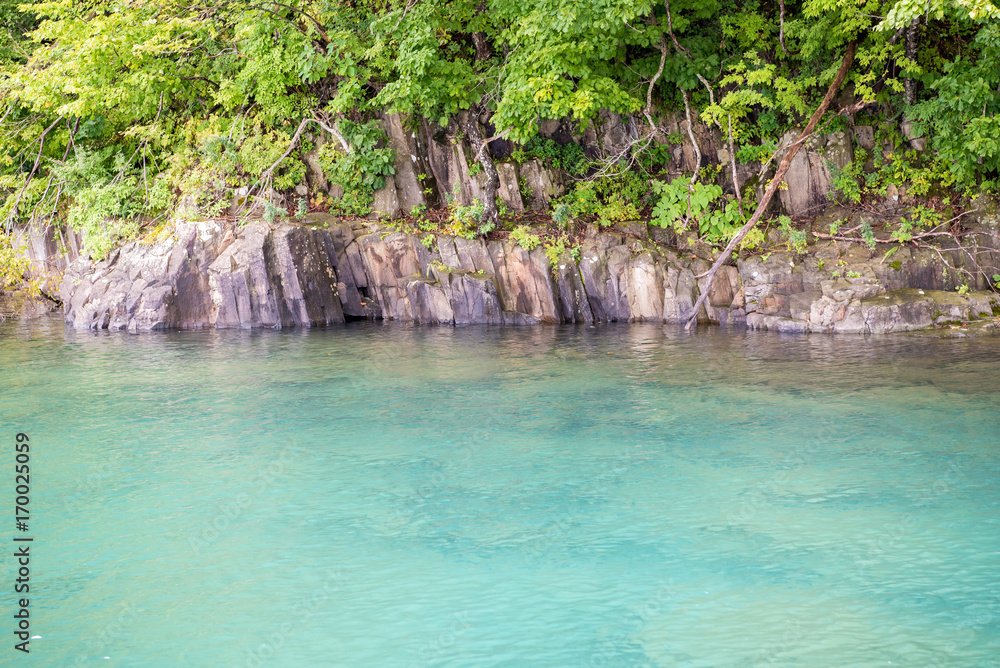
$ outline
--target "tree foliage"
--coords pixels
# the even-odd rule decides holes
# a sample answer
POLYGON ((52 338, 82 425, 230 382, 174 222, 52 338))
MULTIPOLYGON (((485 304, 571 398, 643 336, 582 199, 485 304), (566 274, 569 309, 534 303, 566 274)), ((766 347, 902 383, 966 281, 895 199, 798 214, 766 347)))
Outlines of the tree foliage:
MULTIPOLYGON (((89 251, 96 256, 179 206, 212 215, 228 207, 239 187, 292 189, 304 179, 304 154, 314 147, 303 122, 340 136, 324 152, 333 180, 355 195, 342 207, 359 214, 392 166, 383 142, 365 129, 380 111, 394 110, 444 125, 456 119, 474 144, 481 126, 525 146, 537 135, 540 119, 568 119, 584 127, 601 113, 642 113, 653 122, 657 110, 689 108, 704 121, 731 132, 741 155, 767 153, 785 131, 802 123, 833 78, 847 44, 857 42, 857 56, 846 86, 857 101, 875 103, 888 118, 904 114, 921 122, 935 149, 951 162, 959 188, 989 184, 1000 178, 999 111, 1000 12, 988 0, 804 0, 797 2, 714 0, 388 0, 255 2, 251 0, 52 0, 23 4, 0 2, 0 214, 7 228, 29 220, 66 220, 83 231, 89 251), (903 93, 906 79, 923 84, 911 109, 903 93)), ((488 172, 490 150, 475 150, 488 172)))

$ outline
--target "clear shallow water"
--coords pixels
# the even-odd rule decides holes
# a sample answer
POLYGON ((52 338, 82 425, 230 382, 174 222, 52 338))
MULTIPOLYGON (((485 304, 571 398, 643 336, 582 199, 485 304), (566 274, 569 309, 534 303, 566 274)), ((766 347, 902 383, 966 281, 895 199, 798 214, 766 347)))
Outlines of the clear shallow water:
MULTIPOLYGON (((993 666, 1000 658, 1000 342, 888 338, 781 337, 773 334, 703 330, 692 336, 656 326, 500 329, 357 326, 313 332, 187 332, 136 336, 67 332, 58 320, 0 325, 0 418, 5 442, 23 430, 33 439, 33 523, 32 658, 42 665, 182 666, 993 666)), ((11 550, 4 550, 3 582, 13 581, 11 550)), ((10 622, 14 600, 6 594, 2 614, 10 622)))

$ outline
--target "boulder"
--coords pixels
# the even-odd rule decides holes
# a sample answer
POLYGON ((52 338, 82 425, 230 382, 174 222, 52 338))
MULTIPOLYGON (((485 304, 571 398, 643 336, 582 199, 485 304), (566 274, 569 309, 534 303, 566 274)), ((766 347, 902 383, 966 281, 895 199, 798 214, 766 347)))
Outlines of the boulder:
POLYGON ((519 186, 519 180, 518 173, 514 164, 509 162, 504 162, 496 165, 500 181, 498 190, 498 194, 505 203, 510 211, 518 213, 523 213, 525 209, 519 186))
POLYGON ((630 259, 626 266, 624 281, 629 313, 628 322, 647 322, 662 323, 664 319, 664 272, 658 256, 654 257, 652 253, 644 253, 636 257, 630 259))
POLYGON ((421 265, 417 252, 414 239, 411 235, 400 233, 393 233, 383 236, 378 231, 358 238, 359 249, 362 257, 370 293, 377 303, 384 319, 408 321, 413 320, 413 312, 407 287, 410 282, 421 277, 421 265))
POLYGON ((759 330, 772 331, 784 333, 807 333, 809 330, 807 323, 790 318, 766 315, 758 313, 748 313, 745 318, 746 326, 752 330, 759 330))
POLYGON ((171 238, 149 246, 133 242, 111 252, 105 260, 95 263, 84 257, 77 258, 64 274, 61 292, 67 322, 77 328, 142 330, 175 328, 194 329, 210 326, 214 307, 209 294, 208 267, 221 250, 224 236, 222 224, 211 221, 176 224, 175 229, 176 240, 171 238))
MULTIPOLYGON (((820 154, 810 149, 808 145, 799 149, 792 160, 784 179, 788 187, 778 190, 778 197, 783 211, 790 216, 801 216, 816 212, 828 203, 828 195, 830 191, 831 175, 828 167, 820 154)), ((786 147, 798 139, 799 132, 791 131, 782 136, 781 146, 786 147)), ((782 160, 787 147, 776 155, 776 162, 782 160)))
POLYGON ((448 294, 455 325, 484 324, 490 325, 503 323, 504 319, 493 276, 460 272, 449 272, 439 279, 448 294))
POLYGON ((338 280, 337 288, 345 318, 373 318, 380 317, 377 302, 369 297, 368 281, 360 248, 353 231, 348 225, 340 224, 337 219, 325 214, 309 217, 323 227, 328 227, 335 254, 338 280))
POLYGON ((862 300, 862 313, 865 320, 865 332, 882 333, 923 329, 933 324, 945 324, 972 321, 980 318, 992 316, 994 305, 1000 304, 1000 299, 995 293, 971 292, 964 295, 954 292, 933 290, 903 289, 862 300))
POLYGON ((600 322, 627 322, 630 316, 627 297, 621 288, 625 265, 628 259, 629 251, 622 243, 622 239, 614 235, 602 233, 586 238, 581 246, 580 272, 594 320, 600 322))
POLYGON ((561 321, 569 323, 592 323, 594 319, 581 273, 580 268, 568 251, 558 261, 557 265, 553 267, 561 309, 561 321))
POLYGON ((22 249, 22 253, 32 264, 38 275, 44 279, 50 278, 58 282, 61 275, 83 251, 83 236, 67 226, 49 225, 34 221, 23 228, 16 228, 13 232, 14 246, 22 249))
POLYGON ((853 139, 858 146, 866 151, 871 152, 875 147, 875 140, 874 127, 870 125, 861 125, 852 127, 853 139))
MULTIPOLYGON (((685 324, 690 318, 693 312, 693 307, 699 296, 698 281, 695 277, 695 273, 688 267, 677 264, 671 264, 668 268, 665 278, 664 293, 664 322, 672 324, 685 324)), ((699 315, 698 320, 703 322, 708 319, 704 309, 699 315)))
POLYGON ((238 240, 228 245, 208 267, 211 298, 215 306, 215 326, 219 328, 241 327, 245 328, 258 327, 280 328, 283 322, 277 296, 271 289, 271 278, 264 251, 265 242, 270 231, 264 224, 253 224, 246 227, 238 240))
POLYGON ((327 231, 301 226, 285 226, 274 230, 265 238, 264 259, 268 266, 274 293, 282 295, 278 304, 282 319, 281 326, 319 326, 341 323, 345 320, 338 292, 338 277, 336 271, 336 252, 331 235, 327 231))
POLYGON ((454 324, 455 318, 449 294, 440 283, 431 279, 419 278, 407 282, 406 291, 412 311, 409 318, 397 318, 403 320, 412 320, 419 323, 428 324, 454 324))

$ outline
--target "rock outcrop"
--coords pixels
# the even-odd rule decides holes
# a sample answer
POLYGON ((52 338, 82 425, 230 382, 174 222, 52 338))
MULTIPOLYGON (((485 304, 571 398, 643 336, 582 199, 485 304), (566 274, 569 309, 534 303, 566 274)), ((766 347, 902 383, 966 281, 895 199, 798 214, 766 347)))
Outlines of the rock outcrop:
POLYGON ((345 322, 338 283, 336 245, 330 233, 301 226, 272 229, 264 224, 249 225, 238 233, 216 222, 178 223, 175 237, 147 246, 134 242, 114 251, 107 259, 93 264, 80 257, 66 271, 61 292, 67 322, 78 328, 127 330, 313 326, 345 322))
MULTIPOLYGON (((445 127, 423 120, 417 122, 397 114, 382 114, 380 121, 386 133, 386 145, 394 150, 394 175, 386 178, 384 187, 375 193, 371 217, 375 219, 395 218, 412 212, 415 207, 444 207, 450 199, 465 206, 483 198, 485 175, 474 166, 474 152, 460 130, 464 123, 462 113, 445 127)), ((791 216, 815 215, 828 203, 832 185, 832 168, 844 168, 853 158, 855 144, 870 150, 875 142, 871 126, 859 126, 851 131, 814 136, 796 156, 786 176, 787 188, 780 191, 774 207, 791 216)), ((670 160, 663 166, 670 179, 713 165, 721 166, 716 182, 731 193, 733 189, 728 142, 718 128, 695 121, 690 134, 683 113, 666 113, 654 141, 669 148, 670 160), (690 139, 692 132, 699 146, 697 153, 690 139)), ((500 179, 498 194, 510 211, 547 210, 552 200, 565 194, 568 174, 535 158, 520 164, 510 160, 512 144, 499 138, 490 144, 500 179)), ((622 154, 631 143, 651 132, 645 117, 602 112, 596 123, 584 129, 570 120, 540 122, 539 135, 560 144, 577 143, 590 158, 622 154)), ((318 158, 318 147, 303 156, 308 168, 303 189, 314 192, 323 192, 336 199, 344 194, 340 188, 329 183, 318 158)), ((753 181, 760 192, 771 174, 756 163, 737 163, 737 179, 741 188, 753 181)), ((332 141, 328 135, 319 132, 311 139, 316 147, 332 141)), ((787 147, 798 135, 792 131, 782 138, 781 147, 787 147)), ((771 167, 781 161, 781 149, 771 167)))
MULTIPOLYGON (((173 237, 150 245, 131 242, 96 264, 80 256, 67 267, 61 290, 67 322, 77 328, 116 329, 303 327, 333 325, 349 319, 374 319, 417 324, 522 324, 611 322, 684 323, 690 318, 710 264, 708 248, 698 243, 672 247, 652 241, 641 224, 620 233, 590 227, 573 257, 568 251, 552 264, 541 246, 528 251, 511 241, 405 234, 371 223, 352 226, 327 215, 313 215, 303 224, 268 225, 259 221, 237 230, 224 221, 177 223, 173 237)), ((748 257, 719 272, 698 321, 778 331, 874 334, 903 331, 993 316, 1000 308, 996 294, 956 289, 962 278, 930 253, 899 247, 890 261, 849 244, 819 241, 804 255, 781 251, 748 257)))
MULTIPOLYGON (((509 240, 488 242, 440 235, 429 249, 418 236, 385 230, 376 225, 355 229, 329 216, 313 216, 308 224, 269 225, 257 222, 239 230, 221 221, 178 223, 173 237, 146 246, 135 241, 113 252, 107 259, 94 263, 81 256, 67 268, 61 290, 67 322, 77 328, 140 330, 160 329, 312 327, 340 323, 351 317, 429 324, 528 324, 574 322, 683 322, 699 292, 694 273, 708 268, 704 260, 683 260, 674 252, 595 230, 584 242, 580 265, 568 253, 553 267, 541 246, 529 252, 509 240)), ((730 296, 739 290, 736 270, 724 276, 720 293, 730 296)))

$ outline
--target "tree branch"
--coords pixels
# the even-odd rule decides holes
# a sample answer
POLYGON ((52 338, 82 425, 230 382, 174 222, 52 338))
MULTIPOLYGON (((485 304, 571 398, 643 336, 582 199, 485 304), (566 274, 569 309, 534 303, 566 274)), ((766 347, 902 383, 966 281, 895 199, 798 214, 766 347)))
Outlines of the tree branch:
POLYGON ((388 34, 391 35, 397 30, 405 17, 408 11, 417 4, 417 0, 409 0, 405 6, 401 15, 399 19, 396 24, 388 34))
POLYGON ((509 127, 501 132, 487 139, 482 139, 482 145, 474 158, 474 161, 479 161, 482 159, 483 153, 491 141, 504 138, 512 131, 513 127, 509 127))
POLYGON ((647 91, 646 105, 643 111, 653 134, 658 133, 658 128, 652 118, 652 95, 654 88, 664 69, 667 53, 667 49, 664 37, 661 33, 659 47, 661 54, 659 66, 656 73, 650 82, 647 91))
POLYGON ((0 124, 2 124, 10 114, 13 110, 15 106, 19 103, 19 97, 10 104, 6 112, 2 118, 0 118, 0 124))
POLYGON ((701 165, 701 152, 693 131, 693 127, 689 103, 687 93, 684 89, 680 89, 684 103, 687 123, 687 130, 692 143, 696 158, 696 162, 688 189, 687 208, 685 223, 691 218, 690 196, 697 180, 701 165))
POLYGON ((784 27, 785 5, 784 0, 779 0, 779 43, 786 56, 790 55, 784 43, 784 27))
MULTIPOLYGON (((306 12, 293 6, 271 0, 268 4, 288 9, 309 19, 313 24, 320 36, 326 44, 332 42, 319 21, 306 12)), ((295 25, 293 22, 261 4, 256 5, 252 5, 248 8, 257 9, 269 13, 280 19, 295 25)), ((296 28, 305 35, 308 35, 306 30, 296 25, 296 28)))
POLYGON ((337 139, 346 153, 350 153, 351 149, 348 143, 341 133, 340 133, 336 123, 331 124, 329 125, 322 120, 314 110, 312 119, 306 119, 306 122, 311 121, 317 123, 320 127, 328 132, 337 139))
POLYGON ((846 78, 848 72, 853 63, 858 42, 852 41, 848 45, 840 67, 821 103, 808 122, 798 140, 790 145, 775 174, 750 220, 732 238, 706 275, 706 283, 694 306, 685 328, 689 329, 696 322, 698 314, 708 297, 715 275, 729 259, 731 254, 746 235, 759 221, 774 195, 788 170, 797 151, 810 135, 827 109, 846 78))
POLYGON ((743 217, 744 213, 740 185, 738 181, 737 168, 735 157, 734 141, 732 129, 732 118, 730 113, 728 116, 728 137, 730 158, 733 182, 738 205, 738 209, 741 217, 743 217))
POLYGON ((669 0, 664 0, 665 7, 668 26, 668 33, 676 49, 680 52, 684 54, 690 59, 691 55, 687 49, 681 45, 675 36, 672 27, 672 21, 669 0))
POLYGON ((37 140, 39 143, 39 147, 36 159, 30 172, 27 176, 23 187, 19 192, 9 215, 7 222, 7 227, 9 231, 17 214, 21 198, 28 187, 40 164, 46 136, 63 118, 62 114, 49 126, 43 131, 37 140))
MULTIPOLYGON (((329 125, 316 116, 315 110, 313 117, 303 118, 296 130, 285 151, 272 165, 262 172, 259 178, 247 191, 247 201, 251 194, 270 182, 274 170, 279 166, 281 162, 289 156, 298 144, 304 130, 309 123, 315 123, 338 139, 345 151, 350 153, 351 149, 346 140, 336 128, 336 124, 329 125)), ((249 210, 253 210, 256 205, 249 210)))

